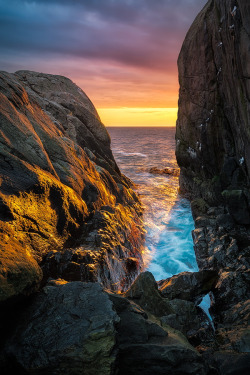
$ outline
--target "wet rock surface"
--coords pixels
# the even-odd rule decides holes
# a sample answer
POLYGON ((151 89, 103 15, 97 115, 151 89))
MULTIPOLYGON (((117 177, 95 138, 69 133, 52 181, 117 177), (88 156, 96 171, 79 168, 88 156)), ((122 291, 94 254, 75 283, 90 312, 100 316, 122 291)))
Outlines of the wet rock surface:
POLYGON ((120 318, 120 322, 117 326, 117 343, 119 352, 117 365, 118 367, 118 374, 163 374, 169 371, 174 374, 182 373, 186 374, 199 372, 205 374, 205 367, 199 354, 180 333, 168 327, 163 325, 152 316, 150 316, 132 300, 128 300, 120 296, 111 295, 110 297, 120 318), (180 358, 182 358, 182 362, 180 364, 180 358))
MULTIPOLYGON (((169 326, 183 333, 185 336, 194 347, 213 345, 214 339, 214 333, 212 325, 204 311, 193 302, 193 294, 191 289, 189 296, 186 289, 185 296, 187 300, 176 297, 180 290, 175 276, 157 283, 150 272, 142 272, 124 295, 128 299, 138 305, 149 314, 159 318, 161 324, 169 326), (166 284, 171 283, 172 280, 172 293, 166 297, 164 290, 161 289, 161 284, 166 284)), ((195 293, 197 300, 202 298, 205 288, 207 292, 212 290, 214 283, 210 283, 210 288, 208 287, 207 278, 203 276, 203 284, 200 280, 200 291, 195 293)), ((189 279, 197 279, 197 273, 189 273, 189 279)), ((210 278, 215 276, 214 273, 210 273, 210 278)))
POLYGON ((212 315, 215 328, 215 341, 205 355, 209 363, 216 368, 219 374, 247 374, 250 368, 249 321, 250 298, 249 291, 249 248, 250 244, 249 219, 250 211, 249 198, 250 142, 249 129, 250 109, 249 104, 250 91, 249 80, 250 76, 249 55, 250 8, 248 1, 214 0, 207 3, 192 25, 186 37, 178 60, 180 88, 179 107, 176 136, 176 154, 180 170, 180 189, 192 200, 191 205, 196 227, 193 233, 195 253, 200 270, 210 270, 218 273, 218 278, 210 294, 212 305, 210 311, 212 315))
POLYGON ((220 347, 227 350, 235 350, 238 352, 250 352, 248 335, 249 335, 250 300, 249 285, 249 245, 248 247, 249 232, 248 228, 236 225, 232 228, 226 219, 223 227, 222 217, 228 217, 228 214, 220 213, 226 209, 222 207, 209 208, 207 215, 200 217, 195 221, 200 225, 193 232, 195 251, 199 267, 213 270, 217 270, 219 276, 217 281, 212 289, 212 305, 210 309, 216 329, 217 341, 220 347))

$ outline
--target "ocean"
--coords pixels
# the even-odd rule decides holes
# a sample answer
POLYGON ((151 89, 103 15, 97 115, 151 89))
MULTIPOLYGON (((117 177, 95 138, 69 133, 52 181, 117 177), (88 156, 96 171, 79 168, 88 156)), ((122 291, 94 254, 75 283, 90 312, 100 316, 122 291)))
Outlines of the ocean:
MULTIPOLYGON (((136 190, 144 207, 144 221, 146 229, 145 250, 144 262, 147 270, 151 272, 157 281, 167 278, 184 271, 194 272, 198 269, 193 246, 192 231, 195 227, 191 211, 190 202, 178 193, 179 178, 172 175, 157 175, 149 173, 149 168, 156 167, 162 169, 166 167, 178 168, 175 156, 175 127, 107 127, 111 140, 111 147, 115 158, 120 170, 136 184, 136 190)), ((210 302, 209 294, 203 298, 200 306, 206 313, 211 321, 209 312, 210 302)))
POLYGON ((178 194, 178 177, 171 175, 157 175, 149 173, 150 167, 157 167, 161 169, 167 167, 178 168, 175 156, 175 128, 163 127, 109 127, 108 131, 111 137, 111 146, 114 156, 121 171, 133 181, 136 185, 136 190, 139 195, 144 207, 144 220, 146 228, 146 252, 145 261, 147 270, 153 273, 154 277, 158 280, 164 279, 178 273, 185 271, 197 271, 198 269, 195 257, 191 232, 194 228, 194 224, 192 216, 189 202, 178 194))

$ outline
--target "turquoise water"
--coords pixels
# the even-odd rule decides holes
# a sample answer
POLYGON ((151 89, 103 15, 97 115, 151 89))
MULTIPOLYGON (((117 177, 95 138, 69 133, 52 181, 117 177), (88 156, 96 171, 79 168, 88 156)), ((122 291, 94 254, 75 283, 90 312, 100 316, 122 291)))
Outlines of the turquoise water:
MULTIPOLYGON (((157 241, 155 241, 151 244, 147 240, 150 251, 152 251, 152 257, 147 269, 152 272, 157 280, 159 280, 167 278, 184 271, 192 271, 190 272, 198 271, 198 269, 193 248, 193 242, 191 232, 194 228, 193 220, 190 209, 190 205, 188 201, 182 198, 177 195, 177 199, 175 203, 172 207, 169 213, 168 220, 164 223, 162 223, 160 232, 157 241)), ((150 236, 151 230, 149 227, 148 232, 150 236)))
MULTIPOLYGON (((139 128, 119 127, 113 128, 109 127, 108 131, 111 137, 111 146, 114 156, 121 171, 133 181, 136 185, 136 189, 144 206, 144 220, 147 232, 146 237, 146 249, 144 257, 144 261, 147 269, 152 273, 157 281, 185 271, 193 272, 198 270, 197 264, 193 247, 192 232, 194 225, 189 201, 181 197, 178 193, 179 182, 178 177, 165 175, 153 175, 148 172, 151 167, 155 167, 162 168, 167 167, 178 168, 175 156, 175 128, 139 128)), ((208 314, 208 309, 210 305, 210 300, 207 295, 203 300, 201 306, 208 314)))
POLYGON ((146 251, 144 259, 148 270, 151 271, 157 280, 163 279, 184 271, 196 271, 198 269, 193 248, 193 242, 191 232, 194 228, 194 224, 190 208, 190 202, 178 195, 178 177, 174 176, 165 176, 149 174, 148 170, 152 167, 164 168, 168 167, 178 168, 175 157, 175 128, 108 128, 112 140, 111 147, 116 160, 122 172, 135 182, 137 191, 145 208, 144 217, 147 232, 146 239, 146 251))

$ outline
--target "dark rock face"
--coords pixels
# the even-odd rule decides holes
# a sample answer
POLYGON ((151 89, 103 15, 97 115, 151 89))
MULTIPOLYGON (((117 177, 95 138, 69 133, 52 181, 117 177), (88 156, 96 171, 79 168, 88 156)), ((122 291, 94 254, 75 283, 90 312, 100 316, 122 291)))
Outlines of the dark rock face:
POLYGON ((183 272, 170 278, 158 282, 160 289, 161 294, 165 297, 169 299, 173 299, 177 298, 194 302, 197 306, 201 301, 203 296, 204 296, 210 292, 216 283, 218 276, 215 271, 204 270, 199 272, 183 272))
POLYGON ((19 70, 16 74, 0 73, 0 119, 1 123, 0 140, 0 231, 1 243, 0 256, 1 260, 0 275, 0 301, 31 293, 38 287, 42 278, 41 265, 43 269, 44 279, 52 275, 70 280, 98 280, 111 289, 123 288, 129 285, 142 266, 141 252, 143 241, 143 231, 141 227, 141 208, 137 196, 131 188, 131 182, 121 174, 114 160, 110 147, 110 138, 93 105, 84 92, 72 82, 64 77, 19 70))
POLYGON ((131 374, 136 375, 144 374, 149 375, 153 374, 158 375, 163 375, 167 373, 176 374, 208 374, 208 367, 202 357, 190 344, 182 333, 174 329, 175 325, 169 325, 163 320, 172 314, 177 313, 171 305, 169 301, 161 296, 158 290, 157 285, 153 277, 148 271, 139 275, 129 290, 125 293, 126 299, 122 296, 110 295, 110 298, 119 317, 120 321, 117 326, 117 345, 118 353, 117 366, 119 375, 131 374))
POLYGON ((197 316, 197 311, 195 305, 191 302, 179 300, 169 300, 161 296, 156 283, 152 274, 148 272, 141 273, 131 287, 125 294, 126 298, 119 296, 109 295, 114 304, 116 311, 120 318, 120 322, 117 326, 117 340, 119 353, 118 360, 119 375, 132 374, 136 375, 143 374, 150 374, 162 375, 167 373, 176 374, 207 374, 209 369, 202 357, 190 344, 187 339, 191 325, 193 330, 197 332, 202 328, 203 320, 199 321, 195 320, 197 316), (188 304, 192 317, 191 323, 186 309, 180 309, 183 305, 188 304))
MULTIPOLYGON (((145 273, 139 276, 137 283, 131 289, 129 299, 122 296, 105 292, 98 283, 68 282, 62 279, 52 280, 30 302, 29 306, 25 308, 12 335, 5 344, 5 363, 0 361, 1 374, 8 375, 12 373, 29 374, 79 374, 94 375, 98 374, 111 375, 135 374, 133 375, 148 374, 162 375, 169 373, 176 375, 195 374, 207 375, 209 370, 202 356, 188 341, 182 333, 172 328, 164 322, 164 314, 168 314, 168 310, 163 310, 162 303, 154 308, 155 315, 151 314, 152 306, 141 307, 146 302, 138 298, 137 289, 149 296, 153 290, 157 293, 157 285, 151 273, 145 273), (145 284, 148 279, 150 285, 145 284)), ((158 299, 165 300, 159 294, 158 299)), ((178 299, 178 303, 186 302, 178 299)))
POLYGON ((168 300, 163 298, 159 292, 157 284, 153 276, 150 272, 144 272, 138 276, 138 277, 134 282, 130 288, 125 294, 126 297, 133 300, 144 309, 148 312, 156 316, 161 316, 171 314, 174 312, 168 300))
POLYGON ((178 163, 181 169, 180 176, 180 189, 193 200, 191 204, 196 228, 193 233, 196 257, 200 269, 215 271, 220 275, 212 290, 212 304, 211 311, 215 326, 214 354, 208 354, 209 361, 222 374, 248 373, 250 367, 249 324, 249 313, 250 303, 249 286, 250 206, 249 202, 250 144, 250 88, 249 84, 250 74, 249 54, 250 42, 250 5, 248 0, 210 0, 195 20, 186 37, 178 60, 180 89, 178 118, 176 136, 176 154, 178 163))
POLYGON ((249 245, 248 247, 249 230, 241 226, 232 226, 231 221, 228 223, 226 214, 222 214, 224 207, 216 208, 210 208, 205 216, 196 218, 196 228, 193 233, 196 257, 199 267, 213 270, 217 270, 219 276, 217 281, 212 289, 213 293, 213 301, 211 311, 217 331, 217 339, 220 344, 220 348, 228 350, 235 350, 238 352, 250 352, 249 340, 245 338, 249 336, 249 317, 250 307, 249 278, 250 267, 249 258, 249 245))
POLYGON ((195 301, 201 300, 205 290, 207 294, 212 289, 215 283, 216 277, 214 272, 206 271, 206 277, 203 271, 199 277, 198 272, 186 275, 180 274, 180 278, 176 281, 179 275, 173 277, 156 283, 153 275, 149 272, 141 273, 129 289, 124 295, 126 298, 140 306, 148 314, 158 318, 163 326, 169 326, 183 333, 190 343, 196 347, 210 345, 214 340, 213 330, 208 318, 204 312, 192 302, 194 299, 193 285, 190 289, 190 280, 195 280, 197 285, 199 279, 199 287, 196 288, 195 301), (183 275, 186 280, 186 286, 183 282, 183 287, 184 291, 181 296, 179 284, 183 281, 183 275), (165 286, 168 284, 171 291, 167 295, 165 286))
POLYGON ((250 154, 250 106, 249 102, 250 92, 249 80, 250 76, 249 51, 250 15, 250 8, 248 0, 210 0, 197 17, 186 36, 178 61, 180 89, 179 100, 179 109, 176 136, 176 154, 178 163, 181 168, 180 183, 181 189, 193 197, 203 197, 211 206, 225 200, 237 223, 249 224, 249 192, 250 154), (235 13, 230 12, 236 7, 235 13))
POLYGON ((42 293, 37 296, 30 307, 26 310, 16 331, 6 348, 7 353, 18 368, 26 371, 30 374, 79 374, 94 375, 99 373, 105 375, 110 374, 116 357, 113 351, 115 344, 115 326, 119 321, 119 317, 113 309, 111 302, 98 283, 88 283, 76 282, 68 283, 59 280, 45 287, 42 293))

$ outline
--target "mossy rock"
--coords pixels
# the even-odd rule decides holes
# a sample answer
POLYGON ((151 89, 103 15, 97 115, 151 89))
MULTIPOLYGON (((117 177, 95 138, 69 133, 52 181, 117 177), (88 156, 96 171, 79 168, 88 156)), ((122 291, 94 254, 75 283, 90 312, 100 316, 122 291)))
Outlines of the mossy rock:
POLYGON ((222 194, 228 207, 229 212, 234 219, 238 224, 249 225, 250 223, 250 215, 247 198, 242 190, 223 190, 222 194))
POLYGON ((202 214, 206 214, 209 207, 205 200, 201 198, 196 198, 191 202, 191 206, 193 217, 197 217, 201 215, 202 214))

